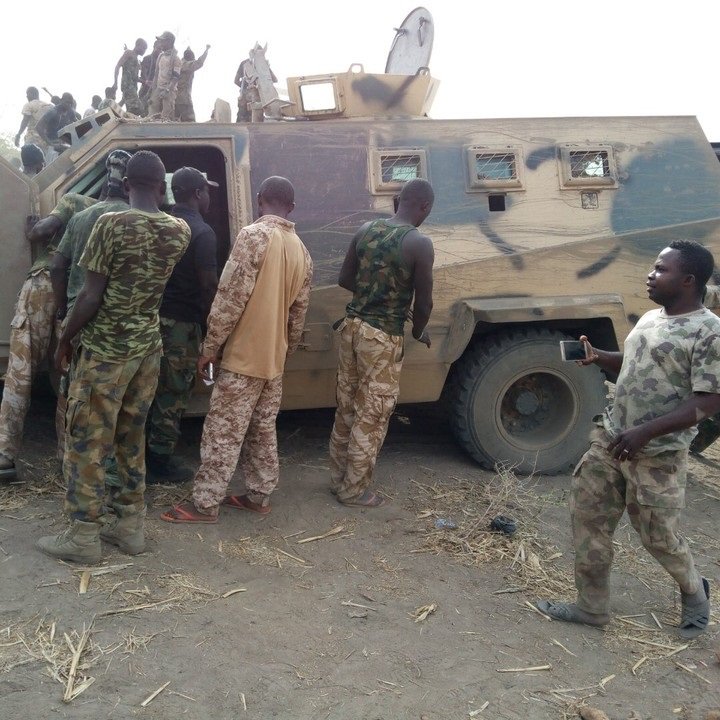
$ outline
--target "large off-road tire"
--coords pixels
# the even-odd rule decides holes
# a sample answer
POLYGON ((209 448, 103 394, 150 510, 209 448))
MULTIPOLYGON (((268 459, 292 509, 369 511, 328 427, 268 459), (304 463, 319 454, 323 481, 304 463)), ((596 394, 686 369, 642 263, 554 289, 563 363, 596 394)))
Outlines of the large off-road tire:
POLYGON ((447 396, 451 424, 458 441, 470 455, 485 467, 492 468, 498 463, 510 464, 520 473, 558 473, 569 469, 587 448, 592 417, 601 412, 605 404, 606 388, 603 375, 596 366, 581 367, 561 360, 559 340, 573 339, 561 333, 542 329, 518 329, 480 338, 470 345, 453 369, 447 396))

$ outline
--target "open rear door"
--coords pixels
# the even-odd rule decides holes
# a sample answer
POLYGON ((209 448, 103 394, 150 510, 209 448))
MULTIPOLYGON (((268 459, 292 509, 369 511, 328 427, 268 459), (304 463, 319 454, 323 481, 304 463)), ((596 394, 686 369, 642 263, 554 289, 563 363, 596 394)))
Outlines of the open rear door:
POLYGON ((9 348, 10 325, 13 315, 17 295, 31 265, 31 248, 25 237, 26 216, 38 213, 38 188, 34 179, 26 176, 0 157, 0 211, 2 218, 0 225, 0 374, 6 371, 9 348))

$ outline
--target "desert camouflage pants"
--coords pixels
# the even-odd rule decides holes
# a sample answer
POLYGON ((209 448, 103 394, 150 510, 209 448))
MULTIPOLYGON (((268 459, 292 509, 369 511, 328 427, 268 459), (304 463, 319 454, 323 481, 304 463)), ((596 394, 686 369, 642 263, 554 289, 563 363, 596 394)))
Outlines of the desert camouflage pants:
POLYGON ((198 323, 184 322, 161 317, 160 324, 163 346, 157 390, 148 418, 147 437, 147 448, 157 454, 169 456, 173 453, 180 435, 180 421, 189 401, 196 374, 196 367, 201 339, 201 329, 198 323))
POLYGON ((684 506, 687 455, 684 451, 665 453, 661 456, 645 457, 621 463, 613 458, 606 449, 610 439, 603 429, 597 428, 591 433, 591 446, 579 463, 573 476, 570 505, 575 552, 575 580, 578 593, 578 606, 587 612, 607 615, 609 608, 609 579, 613 555, 613 534, 625 510, 633 527, 639 534, 644 546, 676 581, 683 592, 690 593, 697 591, 700 581, 687 542, 678 532, 681 510, 684 506))
POLYGON ((46 357, 52 333, 56 308, 48 271, 43 271, 25 280, 19 294, 11 327, 8 366, 0 410, 0 453, 13 460, 17 455, 21 442, 25 418, 29 407, 33 375, 46 357))
POLYGON ((209 411, 204 424, 200 450, 201 464, 194 479, 193 502, 198 510, 211 514, 217 514, 239 460, 248 496, 254 502, 266 505, 279 480, 279 462, 277 450, 276 420, 282 398, 282 376, 269 380, 255 378, 221 370, 212 393, 209 411))
POLYGON ((82 349, 79 354, 69 390, 66 420, 66 448, 63 471, 67 487, 65 509, 71 519, 89 522, 98 520, 102 514, 106 488, 105 464, 114 453, 117 466, 118 482, 107 488, 113 507, 126 507, 129 512, 141 510, 144 504, 145 474, 145 444, 144 433, 147 414, 155 392, 160 362, 160 352, 122 362, 109 362, 96 358, 91 351, 82 349))
POLYGON ((177 94, 177 90, 167 90, 163 96, 161 88, 156 88, 150 96, 148 104, 148 115, 155 115, 159 114, 163 119, 171 120, 175 120, 175 106, 177 94))
POLYGON ((371 326, 358 318, 348 318, 339 326, 340 344, 337 378, 337 408, 330 440, 331 485, 340 500, 346 500, 359 496, 370 486, 377 457, 386 435, 389 420, 397 401, 403 352, 403 337, 390 335, 371 326))

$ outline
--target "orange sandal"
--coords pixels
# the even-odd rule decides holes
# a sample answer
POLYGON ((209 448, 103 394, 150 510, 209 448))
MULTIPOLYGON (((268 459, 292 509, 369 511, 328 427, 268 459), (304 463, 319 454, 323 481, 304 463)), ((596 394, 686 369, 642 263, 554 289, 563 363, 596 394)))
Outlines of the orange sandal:
POLYGON ((174 523, 214 524, 218 522, 218 515, 209 515, 200 513, 192 503, 184 503, 186 504, 177 505, 160 515, 161 519, 167 522, 174 523))
POLYGON ((232 495, 228 496, 222 501, 222 505, 228 506, 236 509, 247 510, 258 514, 265 515, 271 513, 271 507, 261 505, 250 500, 246 494, 244 495, 232 495))

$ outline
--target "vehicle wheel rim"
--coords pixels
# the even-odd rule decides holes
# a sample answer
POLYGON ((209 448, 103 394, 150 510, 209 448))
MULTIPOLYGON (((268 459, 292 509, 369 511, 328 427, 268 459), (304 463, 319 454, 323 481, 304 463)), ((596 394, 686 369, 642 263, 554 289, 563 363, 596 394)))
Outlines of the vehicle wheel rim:
POLYGON ((563 375, 546 368, 522 372, 509 380, 498 395, 498 401, 495 408, 496 427, 506 442, 522 451, 539 451, 561 443, 570 433, 578 419, 580 399, 575 388, 563 375))

